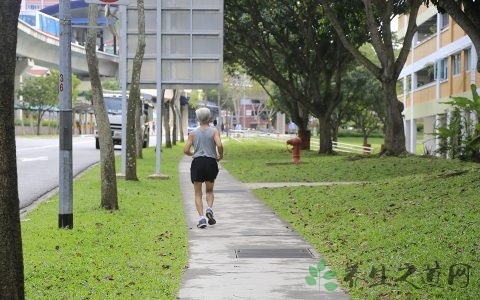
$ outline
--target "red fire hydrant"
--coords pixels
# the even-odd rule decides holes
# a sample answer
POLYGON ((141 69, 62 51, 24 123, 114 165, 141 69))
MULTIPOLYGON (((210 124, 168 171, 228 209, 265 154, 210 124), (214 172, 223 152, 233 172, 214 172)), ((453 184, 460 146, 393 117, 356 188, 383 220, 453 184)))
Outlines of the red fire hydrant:
POLYGON ((302 142, 300 138, 299 137, 295 137, 286 141, 287 145, 292 145, 293 147, 291 153, 292 151, 292 162, 296 164, 300 163, 300 147, 302 142))

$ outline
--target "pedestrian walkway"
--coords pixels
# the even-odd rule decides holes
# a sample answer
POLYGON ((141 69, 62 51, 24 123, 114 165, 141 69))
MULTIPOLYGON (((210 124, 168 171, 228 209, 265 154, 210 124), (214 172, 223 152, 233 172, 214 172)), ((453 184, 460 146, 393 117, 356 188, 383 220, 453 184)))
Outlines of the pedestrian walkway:
POLYGON ((322 257, 285 222, 268 207, 263 204, 246 187, 221 167, 215 186, 214 214, 218 224, 200 230, 196 226, 198 218, 194 203, 194 194, 189 171, 191 158, 186 156, 179 164, 179 174, 189 233, 189 263, 184 275, 178 299, 322 299, 350 299, 339 287, 334 291, 329 291, 324 288, 325 280, 315 285, 307 284, 305 277, 310 276, 309 266, 316 267, 322 257))

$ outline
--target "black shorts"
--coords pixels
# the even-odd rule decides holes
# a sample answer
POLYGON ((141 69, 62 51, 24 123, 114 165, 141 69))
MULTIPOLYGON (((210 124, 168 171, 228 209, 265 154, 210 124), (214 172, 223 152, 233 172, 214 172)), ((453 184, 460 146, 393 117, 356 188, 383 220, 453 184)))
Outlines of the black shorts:
POLYGON ((214 182, 219 172, 218 165, 216 159, 208 157, 198 157, 193 159, 190 170, 191 172, 191 179, 192 183, 197 182, 206 182, 204 181, 214 182))

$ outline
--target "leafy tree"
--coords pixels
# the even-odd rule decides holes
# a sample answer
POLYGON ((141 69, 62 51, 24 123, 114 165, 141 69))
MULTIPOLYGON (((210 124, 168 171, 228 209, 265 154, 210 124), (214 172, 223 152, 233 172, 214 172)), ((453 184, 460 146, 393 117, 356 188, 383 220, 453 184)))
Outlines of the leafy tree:
POLYGON ((27 110, 31 118, 36 118, 36 134, 40 136, 40 130, 41 122, 46 112, 49 111, 58 106, 58 75, 57 77, 57 82, 50 81, 48 77, 36 77, 25 81, 22 86, 18 91, 19 96, 23 97, 23 101, 21 105, 22 109, 27 110))
POLYGON ((234 106, 234 95, 235 91, 233 86, 230 84, 228 80, 226 80, 223 84, 223 86, 219 89, 220 97, 220 105, 222 109, 230 112, 234 112, 236 108, 234 106))
POLYGON ((373 106, 379 102, 372 102, 368 103, 364 103, 358 106, 357 112, 355 120, 356 127, 361 129, 363 140, 363 145, 368 145, 368 138, 370 134, 381 127, 381 123, 382 119, 375 110, 373 106), (367 106, 364 105, 367 104, 367 106))
POLYGON ((241 99, 246 98, 247 92, 252 86, 251 79, 243 68, 238 69, 240 70, 229 70, 231 73, 228 79, 228 85, 232 88, 229 90, 233 93, 230 95, 231 105, 233 108, 233 114, 236 118, 236 122, 240 122, 240 112, 239 110, 241 102, 241 99))
MULTIPOLYGON (((331 114, 340 101, 341 74, 352 58, 342 45, 324 17, 320 8, 315 0, 291 2, 286 0, 280 1, 247 0, 239 1, 232 1, 225 2, 225 61, 241 64, 256 81, 266 78, 272 81, 281 91, 281 95, 293 103, 290 107, 299 111, 305 109, 320 120, 320 153, 332 153, 331 134, 329 123, 331 114)), ((302 140, 309 139, 306 126, 308 119, 297 124, 302 140)), ((352 33, 352 38, 361 41, 366 31, 358 30, 352 33)), ((290 115, 302 116, 298 112, 290 115)))
MULTIPOLYGON (((33 111, 37 122, 37 135, 40 135, 41 122, 46 112, 58 107, 59 99, 59 91, 58 87, 59 77, 59 70, 50 69, 49 75, 40 77, 35 77, 25 81, 22 87, 18 91, 18 95, 23 97, 24 101, 23 107, 32 111, 33 111)), ((73 101, 76 100, 77 91, 80 81, 76 76, 72 76, 72 95, 74 96, 73 101)))
MULTIPOLYGON (((87 29, 86 50, 86 54, 92 90, 92 101, 98 130, 100 149, 101 187, 101 207, 110 210, 115 210, 119 209, 118 200, 116 174, 114 148, 111 133, 110 125, 103 96, 103 89, 101 84, 98 66, 98 60, 96 54, 96 40, 97 34, 94 28, 87 29)), ((95 4, 89 4, 89 23, 91 26, 96 25, 96 20, 98 13, 98 6, 95 4)))
MULTIPOLYGON (((275 107, 280 111, 286 114, 286 116, 300 128, 307 128, 308 123, 309 111, 299 102, 291 101, 291 99, 286 95, 277 87, 275 87, 271 95, 271 99, 275 107)), ((303 142, 301 147, 303 150, 310 149, 303 142)))
POLYGON ((452 97, 452 100, 445 103, 453 106, 453 111, 451 112, 450 119, 447 126, 442 126, 437 129, 437 136, 441 141, 438 152, 452 158, 457 158, 464 160, 480 162, 480 96, 478 95, 476 85, 472 84, 471 87, 472 95, 472 99, 464 97, 452 97))
POLYGON ((190 95, 190 97, 189 104, 193 107, 197 107, 200 102, 203 101, 204 95, 204 91, 200 90, 193 90, 190 95))
POLYGON ((273 90, 277 87, 269 80, 265 80, 260 82, 259 82, 267 96, 267 98, 265 102, 262 106, 262 118, 266 119, 272 127, 275 121, 277 112, 279 112, 279 110, 275 104, 272 95, 273 90))
POLYGON ((383 95, 386 116, 385 121, 385 143, 383 153, 387 155, 398 155, 406 152, 404 127, 402 114, 403 104, 398 100, 396 92, 396 83, 399 75, 404 65, 411 47, 413 36, 416 30, 416 19, 420 5, 425 0, 393 1, 353 0, 346 1, 318 0, 336 31, 339 38, 351 54, 382 83, 383 95), (352 41, 351 34, 357 23, 364 24, 370 33, 370 41, 378 58, 379 64, 362 54, 352 41), (410 14, 402 46, 397 56, 391 26, 391 22, 394 17, 406 13, 410 14), (353 8, 347 16, 343 11, 348 8, 353 8), (363 4, 363 8, 358 9, 358 3, 363 4), (347 18, 348 22, 340 23, 347 18))
POLYGON ((0 180, 0 209, 1 213, 0 222, 0 294, 2 299, 25 299, 24 283, 23 255, 19 209, 18 180, 16 158, 14 119, 14 96, 17 36, 17 27, 21 1, 15 0, 2 0, 0 4, 0 18, 1 22, 0 35, 2 53, 0 57, 0 180))
POLYGON ((341 104, 340 114, 343 118, 344 124, 353 121, 355 124, 355 128, 360 129, 363 136, 363 145, 368 144, 368 137, 373 131, 380 128, 384 114, 384 106, 382 101, 382 91, 380 82, 373 77, 362 65, 357 64, 356 67, 349 71, 344 78, 342 87, 343 91, 343 97, 348 98, 341 104))
MULTIPOLYGON (((480 1, 476 0, 429 0, 438 7, 439 11, 448 13, 470 38, 476 49, 480 49, 480 1)), ((477 72, 480 72, 480 51, 477 50, 477 67, 476 65, 477 72)), ((424 2, 429 2, 428 0, 424 2)))
MULTIPOLYGON (((120 84, 118 81, 114 80, 107 80, 109 81, 104 81, 101 83, 103 90, 116 91, 121 89, 120 84)), ((79 96, 83 95, 85 98, 87 100, 91 102, 93 98, 92 95, 92 91, 90 90, 85 90, 80 93, 79 96)))
POLYGON ((105 90, 110 90, 114 91, 119 90, 121 89, 120 82, 116 80, 107 80, 109 81, 104 81, 103 80, 102 85, 105 90))

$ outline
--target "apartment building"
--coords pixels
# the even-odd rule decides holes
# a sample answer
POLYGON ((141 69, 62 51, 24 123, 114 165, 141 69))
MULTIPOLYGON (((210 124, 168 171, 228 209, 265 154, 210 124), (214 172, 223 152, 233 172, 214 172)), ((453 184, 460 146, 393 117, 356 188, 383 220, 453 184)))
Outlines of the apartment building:
MULTIPOLYGON (((397 92, 399 100, 404 103, 404 113, 407 150, 412 153, 416 153, 417 133, 417 123, 423 123, 423 142, 426 150, 431 153, 438 148, 438 141, 433 134, 437 126, 445 124, 447 120, 447 115, 451 107, 443 103, 450 100, 450 96, 463 96, 471 98, 471 84, 475 84, 480 88, 480 73, 476 72, 475 68, 477 61, 476 51, 470 39, 461 28, 448 14, 439 13, 436 7, 432 5, 420 9, 417 19, 418 30, 414 37, 408 59, 399 77, 397 92)), ((408 23, 408 16, 401 16, 398 21, 399 37, 403 37, 408 23)))

